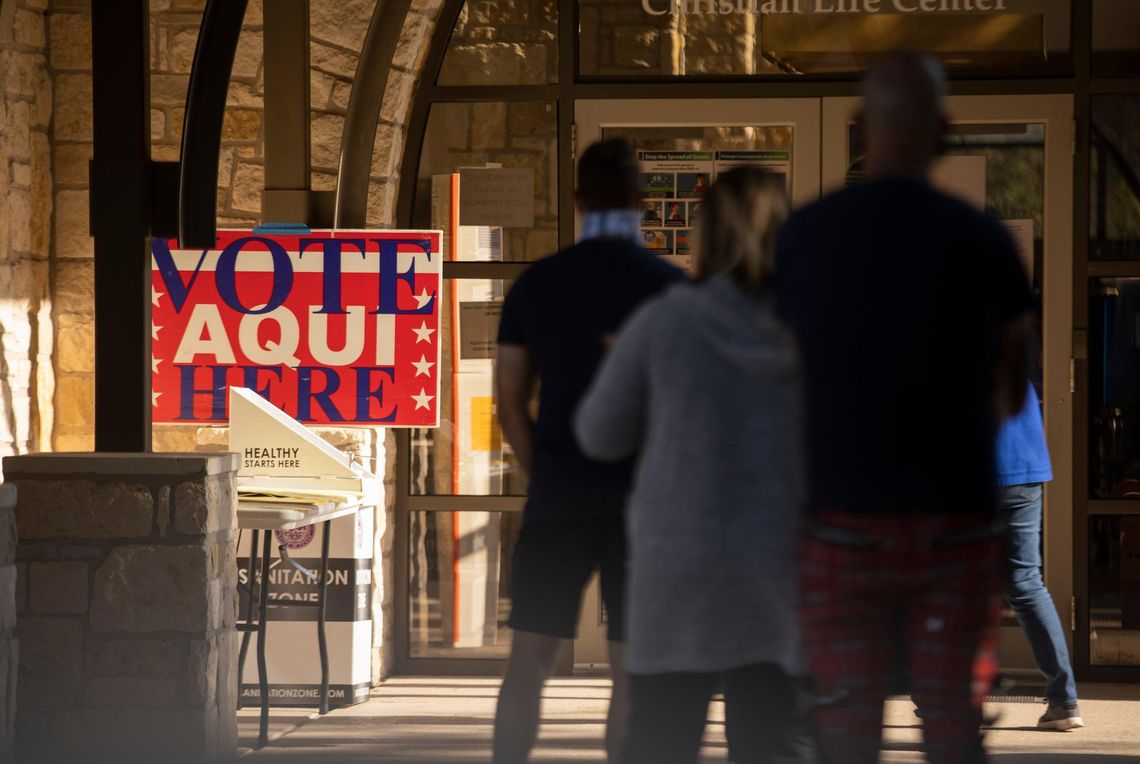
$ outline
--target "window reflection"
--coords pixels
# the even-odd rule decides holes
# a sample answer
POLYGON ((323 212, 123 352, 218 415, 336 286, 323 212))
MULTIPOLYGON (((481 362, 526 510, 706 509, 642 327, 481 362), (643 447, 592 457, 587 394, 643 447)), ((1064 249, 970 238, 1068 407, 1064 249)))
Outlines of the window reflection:
POLYGON ((1093 0, 1092 29, 1093 52, 1092 67, 1094 76, 1109 77, 1121 76, 1134 77, 1140 69, 1140 8, 1135 0, 1093 0))
MULTIPOLYGON (((463 260, 530 261, 544 257, 558 250, 558 139, 557 104, 550 101, 436 103, 432 105, 424 140, 413 206, 413 227, 448 230, 448 196, 440 196, 441 185, 449 176, 470 168, 501 168, 530 171, 533 187, 525 195, 528 201, 533 200, 533 220, 527 225, 512 225, 490 232, 472 231, 447 259, 463 260)), ((464 197, 461 184, 458 197, 464 197)))
POLYGON ((558 0, 467 0, 459 15, 445 55, 438 81, 440 85, 536 85, 556 83, 558 79, 558 0))
POLYGON ((927 51, 940 58, 947 67, 962 72, 1042 73, 1064 71, 1069 65, 1071 3, 1067 0, 1014 0, 967 12, 950 12, 946 9, 899 8, 885 1, 877 11, 851 10, 839 14, 836 2, 794 2, 790 0, 739 0, 727 5, 709 0, 579 0, 578 54, 580 75, 587 77, 740 77, 850 73, 864 70, 877 57, 890 50, 907 49, 927 51))
POLYGON ((1092 422, 1090 452, 1092 461, 1090 485, 1098 498, 1140 498, 1140 278, 1096 279, 1090 302, 1093 311, 1090 335, 1090 355, 1092 422))
POLYGON ((497 419, 494 394, 494 362, 499 318, 503 300, 511 282, 499 279, 453 279, 447 281, 447 296, 441 316, 442 356, 440 427, 435 429, 412 429, 411 434, 411 494, 416 495, 463 495, 496 496, 526 494, 525 476, 501 433, 497 419))
POLYGON ((517 512, 410 512, 409 597, 409 644, 411 657, 505 658, 509 649, 510 631, 508 627, 513 552, 522 521, 522 514, 517 512))
POLYGON ((1140 516, 1102 516, 1090 518, 1089 537, 1090 589, 1090 658, 1093 665, 1121 665, 1140 666, 1140 516))
POLYGON ((1090 258, 1102 260, 1140 260, 1140 133, 1135 128, 1140 122, 1140 95, 1098 95, 1093 99, 1090 137, 1091 163, 1090 258))

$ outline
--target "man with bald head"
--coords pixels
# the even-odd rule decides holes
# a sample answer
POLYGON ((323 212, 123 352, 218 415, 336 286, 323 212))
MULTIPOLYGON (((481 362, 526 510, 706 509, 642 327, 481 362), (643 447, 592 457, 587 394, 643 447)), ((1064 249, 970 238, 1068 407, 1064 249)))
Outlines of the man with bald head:
POLYGON ((866 77, 862 118, 867 140, 867 180, 839 191, 793 215, 781 237, 777 261, 781 309, 800 343, 808 409, 809 518, 802 558, 804 640, 819 702, 817 724, 823 762, 877 762, 883 709, 893 668, 905 659, 912 695, 922 714, 928 761, 961 764, 986 760, 980 734, 981 704, 996 671, 996 639, 1003 587, 1003 528, 995 500, 995 435, 1002 416, 1019 410, 1026 391, 1026 338, 1032 296, 1013 243, 999 223, 933 188, 927 178, 945 130, 943 73, 931 58, 899 53, 881 60, 866 77))

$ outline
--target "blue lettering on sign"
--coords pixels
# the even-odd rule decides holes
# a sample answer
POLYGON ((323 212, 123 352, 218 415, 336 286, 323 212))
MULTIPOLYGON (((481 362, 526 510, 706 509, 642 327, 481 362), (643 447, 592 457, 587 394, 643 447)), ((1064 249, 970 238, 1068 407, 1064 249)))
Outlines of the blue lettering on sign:
POLYGON ((292 289, 294 278, 293 268, 289 257, 283 246, 275 240, 265 237, 251 236, 234 240, 221 251, 216 268, 215 277, 219 295, 228 306, 235 311, 245 314, 262 314, 271 312, 282 305, 288 297, 292 289), (266 303, 260 308, 248 308, 238 298, 236 287, 236 265, 237 257, 243 247, 252 242, 257 242, 265 245, 269 250, 273 263, 273 281, 271 293, 266 303))
POLYGON ((152 241, 152 254, 155 259, 159 271, 176 311, 180 312, 198 276, 208 252, 203 250, 196 265, 187 282, 183 282, 179 270, 176 265, 167 240, 155 237, 152 241))
POLYGON ((251 390, 262 397, 266 400, 272 402, 270 398, 269 391, 271 380, 266 380, 263 386, 259 386, 260 372, 265 372, 276 375, 278 381, 283 380, 283 367, 279 365, 277 366, 241 366, 243 374, 243 386, 251 390))
POLYGON ((362 239, 330 239, 300 239, 298 258, 302 258, 306 250, 311 244, 321 244, 323 252, 323 271, 322 308, 316 313, 327 314, 347 314, 341 303, 342 271, 342 249, 345 244, 359 248, 361 259, 365 258, 366 241, 362 239))
POLYGON ((398 249, 400 244, 421 247, 430 261, 431 255, 431 247, 430 240, 424 239, 375 239, 380 248, 379 295, 378 307, 372 314, 394 314, 411 315, 430 314, 434 310, 435 294, 422 306, 409 310, 401 310, 398 306, 397 289, 399 281, 404 281, 414 293, 415 260, 404 273, 398 273, 398 249))
MULTIPOLYGON (((228 307, 240 313, 257 315, 272 312, 288 299, 294 283, 294 270, 288 254, 279 242, 259 235, 236 239, 221 250, 215 270, 215 279, 219 295, 228 307), (270 296, 263 306, 254 308, 246 306, 237 294, 236 275, 237 256, 252 242, 262 243, 268 250, 273 264, 273 281, 270 296)), ((379 289, 377 309, 371 314, 427 315, 433 312, 437 295, 433 293, 424 305, 411 309, 401 309, 398 304, 398 282, 403 281, 414 291, 415 281, 415 263, 414 259, 406 272, 399 272, 399 246, 404 245, 419 247, 430 260, 432 256, 430 239, 373 239, 379 248, 379 289)), ((298 256, 302 257, 311 245, 320 244, 322 251, 322 305, 319 314, 348 314, 342 303, 342 263, 346 245, 357 248, 362 259, 366 257, 366 241, 362 239, 314 239, 300 239, 298 256)), ((166 239, 155 238, 152 242, 152 252, 161 276, 177 313, 181 311, 200 273, 208 252, 204 249, 187 281, 183 280, 166 239)))
MULTIPOLYGON (((209 365, 175 364, 179 375, 179 421, 225 420, 227 416, 227 390, 230 384, 241 384, 270 401, 274 392, 279 399, 287 371, 297 373, 296 385, 286 396, 296 400, 274 401, 275 405, 293 410, 300 421, 313 422, 315 413, 331 422, 346 422, 345 414, 354 413, 357 422, 388 423, 398 421, 399 404, 385 405, 384 391, 397 380, 395 366, 353 366, 342 369, 319 366, 301 366, 294 369, 281 365, 209 365), (341 412, 332 398, 346 385, 355 385, 341 412), (195 416, 195 403, 203 413, 202 417, 195 416)), ((414 294, 418 253, 404 272, 400 271, 400 247, 420 249, 430 260, 433 256, 430 239, 303 238, 299 240, 298 257, 320 251, 322 278, 321 315, 346 315, 343 266, 344 257, 368 259, 367 246, 376 245, 379 257, 377 305, 371 314, 406 315, 429 315, 436 309, 439 292, 416 294, 416 308, 400 308, 399 284, 402 280, 414 294)), ((285 305, 296 282, 290 253, 274 238, 252 235, 236 239, 220 250, 213 275, 220 300, 235 313, 259 315, 269 313, 285 305), (255 300, 248 294, 239 297, 237 283, 237 256, 255 244, 259 247, 251 253, 264 263, 268 253, 272 267, 272 286, 267 301, 255 300)), ((180 272, 168 240, 152 239, 153 260, 176 312, 182 312, 212 250, 202 250, 192 271, 180 272)))
POLYGON ((364 422, 391 422, 396 420, 398 410, 398 406, 393 406, 391 413, 386 416, 372 417, 370 412, 371 400, 375 399, 383 409, 383 390, 385 381, 391 382, 395 381, 394 367, 357 367, 355 371, 356 375, 356 396, 357 404, 355 421, 364 422), (377 383, 376 387, 372 387, 372 376, 375 371, 383 375, 377 383))
POLYGON ((187 421, 193 421, 197 419, 194 415, 194 401, 197 396, 206 396, 210 398, 212 411, 209 419, 220 420, 226 419, 226 379, 228 366, 215 365, 202 367, 191 365, 179 365, 180 379, 180 412, 177 419, 187 421), (195 388, 195 373, 198 368, 205 368, 211 370, 211 386, 207 388, 195 388))
POLYGON ((332 401, 331 396, 340 388, 340 378, 335 369, 318 366, 301 366, 297 368, 298 382, 298 395, 297 418, 302 421, 312 421, 311 402, 315 400, 330 421, 345 421, 343 416, 332 401), (312 388, 312 376, 314 372, 319 372, 324 378, 324 389, 315 393, 312 388))

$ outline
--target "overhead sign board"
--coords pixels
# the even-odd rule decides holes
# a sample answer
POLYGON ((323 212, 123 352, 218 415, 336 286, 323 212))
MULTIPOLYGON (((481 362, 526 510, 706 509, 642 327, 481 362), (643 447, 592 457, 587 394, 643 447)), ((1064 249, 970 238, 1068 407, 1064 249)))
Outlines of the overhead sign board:
POLYGON ((706 15, 752 14, 769 15, 813 14, 869 14, 888 13, 908 14, 989 13, 1007 11, 1007 0, 641 0, 642 9, 649 15, 683 14, 706 15))
POLYGON ((152 360, 153 420, 157 423, 227 423, 229 387, 248 387, 302 423, 416 427, 438 426, 440 346, 439 337, 442 278, 441 233, 437 231, 362 230, 278 235, 247 231, 220 231, 215 249, 179 250, 174 240, 152 240, 152 360))

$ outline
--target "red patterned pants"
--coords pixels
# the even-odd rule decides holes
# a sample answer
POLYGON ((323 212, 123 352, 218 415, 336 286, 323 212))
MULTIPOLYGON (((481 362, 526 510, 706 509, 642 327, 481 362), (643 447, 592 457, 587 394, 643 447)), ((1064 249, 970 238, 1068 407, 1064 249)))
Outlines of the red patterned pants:
POLYGON ((920 711, 927 759, 934 764, 972 764, 986 761, 981 735, 982 703, 994 680, 1004 574, 1004 535, 988 516, 852 515, 830 512, 814 520, 802 554, 802 632, 818 701, 816 721, 821 760, 825 764, 860 764, 877 762, 881 739, 883 707, 896 668, 904 658, 911 694, 920 711))

